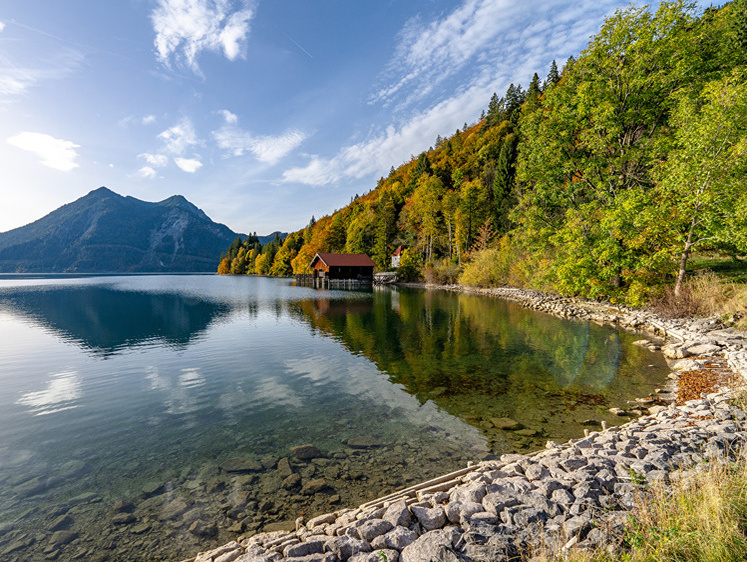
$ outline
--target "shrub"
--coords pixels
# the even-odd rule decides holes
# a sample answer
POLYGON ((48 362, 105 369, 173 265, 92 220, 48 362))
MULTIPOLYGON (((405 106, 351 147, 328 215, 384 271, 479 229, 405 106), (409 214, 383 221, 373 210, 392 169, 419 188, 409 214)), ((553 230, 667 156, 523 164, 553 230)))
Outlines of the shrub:
POLYGON ((427 283, 439 284, 443 285, 456 283, 461 270, 460 266, 447 260, 442 260, 429 265, 425 268, 424 275, 427 283))
POLYGON ((421 278, 422 260, 420 252, 414 248, 407 248, 402 251, 400 262, 400 266, 397 270, 398 279, 402 281, 417 281, 421 278))

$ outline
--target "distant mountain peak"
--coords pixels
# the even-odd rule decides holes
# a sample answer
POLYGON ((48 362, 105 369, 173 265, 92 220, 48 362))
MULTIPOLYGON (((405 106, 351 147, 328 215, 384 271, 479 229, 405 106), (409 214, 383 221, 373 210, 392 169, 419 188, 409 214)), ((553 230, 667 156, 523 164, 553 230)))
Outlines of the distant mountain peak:
POLYGON ((124 197, 103 186, 74 201, 67 204, 31 224, 0 234, 0 272, 147 272, 170 271, 215 271, 222 251, 239 235, 224 225, 214 222, 201 210, 181 195, 175 195, 157 203, 144 201, 130 196, 124 197))
POLYGON ((102 186, 88 193, 86 197, 95 196, 112 196, 123 197, 105 186, 102 186))

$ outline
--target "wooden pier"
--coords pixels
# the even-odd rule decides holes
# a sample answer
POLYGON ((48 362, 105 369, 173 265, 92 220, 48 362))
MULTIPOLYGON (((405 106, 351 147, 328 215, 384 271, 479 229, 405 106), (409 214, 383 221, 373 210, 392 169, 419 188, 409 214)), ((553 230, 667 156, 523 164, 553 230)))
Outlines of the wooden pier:
POLYGON ((370 286, 372 283, 370 279, 331 279, 327 277, 316 277, 312 274, 295 274, 296 286, 303 286, 312 287, 318 289, 348 289, 359 288, 363 286, 370 286))

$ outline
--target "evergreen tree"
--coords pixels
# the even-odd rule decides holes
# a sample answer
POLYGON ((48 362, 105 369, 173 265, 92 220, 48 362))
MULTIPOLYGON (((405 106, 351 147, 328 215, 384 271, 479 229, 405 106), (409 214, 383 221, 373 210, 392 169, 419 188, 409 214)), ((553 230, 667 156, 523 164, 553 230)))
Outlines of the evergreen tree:
POLYGON ((553 60, 550 67, 543 89, 545 89, 558 83, 560 79, 560 75, 559 74, 557 65, 555 60, 553 60))
POLYGON ((541 86, 539 77, 537 73, 534 73, 528 89, 526 93, 526 100, 532 100, 538 97, 541 92, 541 86))

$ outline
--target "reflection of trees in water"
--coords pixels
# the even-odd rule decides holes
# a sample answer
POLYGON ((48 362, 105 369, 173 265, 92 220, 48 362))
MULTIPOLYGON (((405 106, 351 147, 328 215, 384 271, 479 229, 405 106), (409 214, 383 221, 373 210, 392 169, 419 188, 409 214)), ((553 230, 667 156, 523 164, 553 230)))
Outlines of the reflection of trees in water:
POLYGON ((105 355, 152 340, 157 340, 173 346, 184 346, 204 332, 212 321, 228 312, 227 305, 190 297, 175 293, 146 293, 121 291, 108 288, 83 286, 54 289, 14 291, 5 293, 0 301, 0 307, 17 314, 32 318, 38 323, 85 348, 105 355))
POLYGON ((403 290, 393 299, 391 291, 376 291, 371 300, 354 301, 322 299, 301 301, 295 305, 295 315, 308 321, 313 327, 338 338, 352 351, 368 356, 396 383, 402 384, 413 394, 427 396, 436 390, 453 395, 476 392, 491 395, 502 395, 511 387, 550 381, 560 388, 575 387, 578 391, 600 392, 611 383, 617 370, 620 353, 619 335, 614 331, 586 323, 566 321, 555 317, 526 310, 512 303, 471 295, 403 290))
POLYGON ((564 439, 578 436, 583 429, 580 422, 587 418, 604 419, 610 424, 620 419, 605 411, 611 405, 624 406, 624 400, 641 395, 642 386, 655 371, 640 368, 653 360, 647 350, 624 343, 630 336, 593 324, 567 320, 525 309, 516 303, 474 295, 404 289, 375 291, 372 297, 362 301, 330 297, 294 302, 289 307, 289 314, 318 331, 337 340, 353 353, 367 356, 392 382, 400 384, 422 403, 430 400, 447 412, 479 428, 488 439, 490 448, 497 451, 515 450, 510 447, 540 446, 544 437, 564 439), (518 434, 496 430, 490 419, 507 416, 516 419, 527 427, 540 430, 524 440, 518 434))

